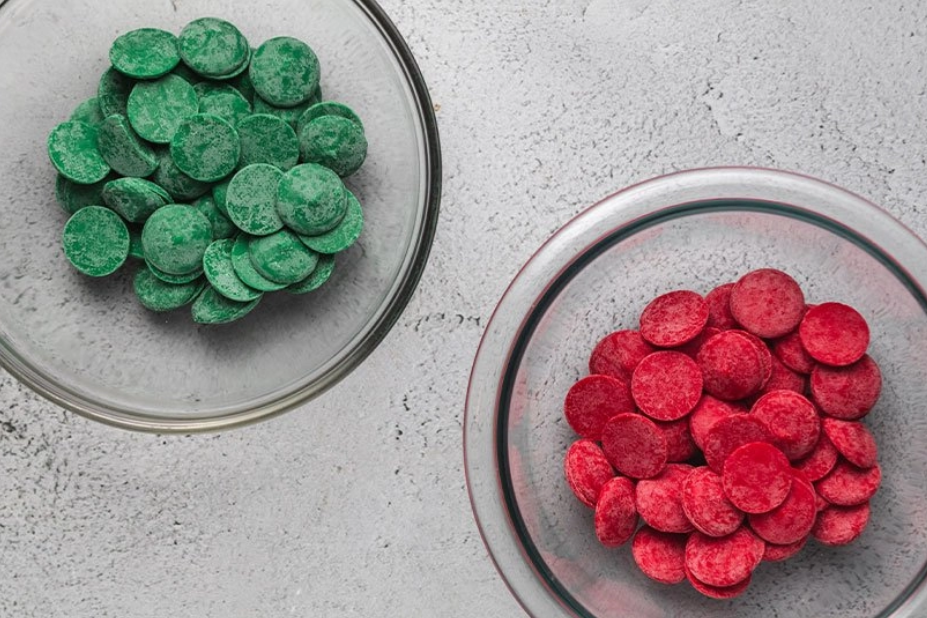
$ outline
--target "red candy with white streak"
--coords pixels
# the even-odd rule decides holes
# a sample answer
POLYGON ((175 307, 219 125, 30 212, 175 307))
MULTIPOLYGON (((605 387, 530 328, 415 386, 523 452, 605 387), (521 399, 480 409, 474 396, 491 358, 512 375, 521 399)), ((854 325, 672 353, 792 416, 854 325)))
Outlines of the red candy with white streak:
POLYGON ((866 354, 870 339, 869 325, 857 310, 835 301, 808 306, 799 284, 787 273, 767 268, 747 273, 736 282, 720 284, 704 297, 692 290, 669 291, 646 305, 636 329, 617 329, 595 344, 589 359, 590 375, 576 382, 567 395, 563 409, 568 425, 581 437, 568 448, 563 465, 567 484, 579 501, 595 510, 592 529, 606 548, 630 543, 635 562, 648 577, 664 584, 687 582, 700 593, 713 599, 730 599, 746 593, 758 564, 785 561, 800 552, 810 538, 830 547, 849 544, 863 534, 871 516, 871 500, 883 481, 875 438, 860 419, 872 412, 881 391, 882 377, 876 362, 866 354))

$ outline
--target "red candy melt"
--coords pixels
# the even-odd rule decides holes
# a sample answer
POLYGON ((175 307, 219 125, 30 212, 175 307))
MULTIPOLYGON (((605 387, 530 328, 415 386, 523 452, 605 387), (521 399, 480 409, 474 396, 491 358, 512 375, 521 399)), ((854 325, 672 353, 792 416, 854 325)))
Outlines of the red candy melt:
POLYGON ((631 383, 632 398, 643 413, 658 421, 675 421, 687 415, 697 405, 702 393, 702 376, 698 366, 692 359, 682 353, 669 351, 660 351, 645 357, 634 371, 631 383))
POLYGON ((730 535, 718 538, 708 536, 696 531, 690 535, 685 551, 685 565, 696 579, 710 586, 727 587, 740 583, 749 577, 762 560, 766 544, 746 527, 742 527, 730 535))
POLYGON ((703 344, 695 360, 702 371, 705 391, 717 398, 730 401, 745 398, 759 391, 767 377, 760 353, 752 341, 736 331, 724 331, 711 338, 703 344))
POLYGON ((721 477, 706 467, 699 467, 690 472, 683 485, 682 502, 684 513, 695 528, 704 534, 714 537, 721 537, 732 533, 738 529, 744 520, 744 513, 735 507, 728 499, 724 492, 721 477))
POLYGON ((571 387, 565 399, 564 410, 566 420, 573 430, 582 437, 593 440, 601 440, 603 427, 608 419, 618 414, 635 412, 635 407, 628 384, 612 377, 601 375, 591 375, 580 380, 571 387))
POLYGON ((667 460, 672 463, 679 462, 684 462, 690 459, 698 452, 698 448, 694 442, 690 431, 688 418, 684 418, 676 421, 666 422, 657 422, 656 425, 663 435, 667 444, 667 460))
POLYGON ((663 473, 656 477, 639 481, 636 488, 635 500, 639 514, 645 523, 656 530, 671 533, 690 533, 694 528, 683 509, 683 485, 692 470, 692 466, 681 464, 668 464, 663 473))
POLYGON ((711 586, 702 582, 692 575, 690 570, 686 569, 686 575, 688 580, 695 590, 710 598, 721 600, 727 600, 735 598, 743 594, 747 590, 752 579, 752 574, 742 581, 732 586, 724 587, 711 586))
POLYGON ((695 338, 706 325, 709 312, 708 305, 700 295, 692 291, 680 290, 661 295, 647 305, 640 317, 640 333, 646 341, 659 347, 674 347, 679 346, 695 338))
POLYGON ((776 390, 768 393, 759 398, 751 409, 751 415, 764 423, 772 436, 774 445, 780 449, 790 460, 796 460, 809 455, 819 441, 821 425, 817 412, 811 402, 802 395, 790 390, 776 390))
POLYGON ((815 489, 829 504, 844 506, 854 506, 868 501, 876 492, 880 486, 882 477, 880 467, 876 465, 868 469, 858 468, 844 461, 840 461, 829 474, 815 484, 815 489))
POLYGON ((704 450, 707 434, 716 421, 737 414, 743 414, 747 412, 745 408, 720 400, 705 393, 688 418, 692 438, 698 448, 704 450))
POLYGON ((805 377, 787 367, 774 355, 771 358, 771 377, 763 387, 760 393, 764 394, 776 390, 788 390, 803 394, 807 393, 807 381, 805 377))
POLYGON ((818 514, 818 518, 812 530, 813 537, 822 544, 830 546, 841 546, 849 544, 860 536, 868 524, 870 516, 870 506, 867 502, 856 506, 831 506, 826 508, 818 514))
POLYGON ((615 547, 625 544, 632 536, 637 526, 638 516, 635 504, 635 487, 632 481, 624 477, 616 477, 608 481, 602 488, 598 502, 595 506, 594 526, 597 538, 605 547, 615 547))
POLYGON ((792 473, 788 460, 780 450, 765 442, 753 442, 737 448, 724 462, 722 477, 723 487, 728 498, 737 508, 748 513, 767 513, 783 503, 789 494, 792 484, 792 473))
POLYGON ((881 392, 882 378, 878 366, 868 355, 864 355, 858 362, 846 367, 835 367, 817 366, 811 374, 810 387, 813 399, 823 412, 833 417, 845 420, 857 420, 868 414, 876 402, 881 392))
POLYGON ((865 319, 853 308, 840 303, 830 302, 817 305, 810 309, 801 321, 799 332, 802 345, 811 357, 819 362, 834 366, 846 366, 858 361, 865 353, 869 343, 870 333, 865 319))
POLYGON ((723 330, 728 330, 737 327, 737 324, 731 313, 730 306, 730 302, 731 292, 734 287, 735 283, 728 283, 717 287, 708 293, 705 298, 709 311, 709 317, 707 323, 707 327, 713 327, 723 330))
POLYGON ((876 465, 878 452, 874 437, 862 423, 826 418, 822 421, 824 431, 839 453, 851 464, 860 468, 870 468, 876 465))
POLYGON ((811 482, 816 481, 824 477, 833 469, 837 462, 839 454, 837 450, 826 435, 822 433, 817 444, 814 449, 808 456, 801 460, 794 463, 793 467, 804 474, 811 482))
POLYGON ((667 464, 667 446, 665 438, 653 421, 639 414, 620 414, 609 419, 602 431, 602 444, 603 450, 610 463, 622 474, 637 479, 653 477, 661 473, 667 464))
POLYGON ((666 584, 676 584, 682 582, 686 577, 685 573, 687 536, 682 534, 674 534, 657 531, 647 526, 643 526, 637 531, 632 542, 632 554, 636 563, 643 573, 655 581, 666 584))
POLYGON ((587 506, 594 508, 602 487, 616 475, 601 449, 596 443, 589 440, 578 440, 568 449, 564 462, 565 475, 569 486, 578 499, 587 506))
POLYGON ((772 352, 786 367, 800 374, 806 375, 811 373, 816 364, 814 359, 804 350, 798 332, 796 331, 776 341, 773 345, 772 352))
POLYGON ((763 561, 768 562, 779 562, 784 561, 794 556, 801 551, 807 543, 808 538, 807 536, 794 543, 783 545, 779 545, 770 543, 766 543, 765 554, 764 552, 763 561))
POLYGON ((755 442, 765 442, 772 443, 772 437, 764 422, 750 415, 743 414, 730 416, 717 421, 708 432, 705 439, 704 450, 705 459, 709 466, 716 472, 720 474, 727 459, 735 450, 744 445, 755 442))
POLYGON ((602 374, 618 378, 629 383, 634 370, 643 358, 657 350, 644 340, 637 330, 622 330, 609 334, 596 345, 589 359, 589 366, 590 374, 602 374))
POLYGON ((730 298, 730 307, 733 318, 746 330, 760 337, 771 338, 786 335, 798 326, 805 311, 804 296, 797 282, 786 273, 773 269, 760 269, 744 275, 733 287, 730 298))
POLYGON ((748 515, 748 520, 751 528, 756 534, 769 543, 780 545, 787 545, 800 542, 808 536, 815 522, 817 514, 816 502, 816 495, 810 483, 804 482, 793 482, 788 497, 781 505, 766 513, 748 515))

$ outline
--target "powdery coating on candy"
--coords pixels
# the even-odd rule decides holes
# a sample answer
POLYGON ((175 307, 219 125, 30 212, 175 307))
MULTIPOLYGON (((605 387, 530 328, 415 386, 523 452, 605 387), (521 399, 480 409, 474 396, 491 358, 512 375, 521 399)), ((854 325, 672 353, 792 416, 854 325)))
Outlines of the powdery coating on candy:
POLYGON ((319 61, 311 48, 300 40, 289 37, 276 37, 265 42, 254 52, 249 72, 253 86, 262 99, 276 106, 283 107, 293 107, 308 100, 319 86, 320 69, 319 61))
POLYGON ((240 279, 234 269, 231 256, 233 241, 227 238, 215 241, 209 245, 203 257, 203 268, 207 279, 217 292, 229 299, 241 302, 248 302, 261 296, 263 292, 251 288, 240 279))
POLYGON ((764 370, 760 353, 754 344, 749 339, 734 331, 725 331, 711 338, 704 343, 697 356, 696 361, 702 372, 705 391, 718 398, 728 401, 742 399, 759 391, 764 381, 764 370))
POLYGON ((616 477, 608 481, 602 488, 598 501, 595 506, 594 525, 597 538, 605 547, 615 547, 625 544, 632 537, 637 526, 638 516, 635 505, 635 489, 634 484, 630 479, 623 477, 616 477))
POLYGON ((821 511, 818 515, 817 520, 812 530, 812 536, 820 543, 830 546, 843 546, 855 541, 864 531, 869 521, 870 515, 870 504, 866 502, 859 505, 846 507, 842 506, 830 506, 821 511))
POLYGON ((829 302, 820 304, 808 310, 801 322, 799 333, 803 347, 815 360, 833 366, 846 366, 858 361, 865 353, 869 343, 870 333, 865 319, 853 308, 840 303, 829 302))
POLYGON ((735 598, 741 595, 746 591, 750 584, 752 579, 752 574, 741 582, 732 586, 724 587, 711 586, 700 581, 692 575, 690 571, 686 567, 686 575, 690 583, 695 590, 707 597, 719 600, 727 600, 735 598))
POLYGON ((656 422, 655 424, 662 433, 667 442, 667 458, 669 462, 684 462, 690 459, 697 453, 698 449, 692 438, 689 427, 689 420, 686 418, 675 421, 665 422, 656 422))
POLYGON ((336 172, 340 177, 346 177, 357 171, 365 161, 368 150, 368 143, 362 127, 348 119, 337 116, 324 116, 310 122, 302 128, 298 136, 301 156, 303 161, 321 164, 336 172))
POLYGON ((696 358, 698 353, 706 341, 715 335, 723 331, 718 328, 710 326, 706 326, 695 338, 679 347, 673 349, 673 350, 684 354, 694 359, 696 358))
POLYGON ((765 513, 784 503, 793 484, 791 469, 788 460, 783 453, 773 446, 764 442, 753 442, 740 447, 731 453, 724 463, 722 477, 723 487, 728 498, 737 508, 748 513, 765 513))
POLYGON ((683 484, 682 501, 684 513, 695 528, 704 534, 714 537, 726 536, 737 530, 743 522, 745 515, 730 502, 724 492, 721 477, 705 466, 695 469, 688 475, 683 484))
POLYGON ((684 464, 668 464, 660 475, 651 479, 640 480, 636 487, 636 503, 638 511, 645 522, 654 529, 664 532, 679 533, 691 532, 694 528, 683 510, 683 485, 693 468, 684 464))
POLYGON ((839 461, 832 471, 815 485, 816 491, 826 500, 833 505, 850 506, 861 504, 869 500, 877 491, 881 483, 882 476, 880 467, 876 465, 868 469, 858 468, 844 461, 839 461))
POLYGON ((771 377, 761 390, 761 395, 776 390, 787 390, 802 394, 807 391, 807 381, 805 377, 787 367, 774 355, 771 358, 771 377))
POLYGON ((803 459, 793 463, 793 468, 801 472, 811 481, 817 481, 824 477, 833 469, 837 462, 838 458, 838 452, 826 434, 822 433, 815 447, 809 455, 803 459))
POLYGON ((760 420, 750 415, 737 414, 716 421, 707 434, 704 441, 704 453, 706 461, 713 471, 722 474, 724 464, 729 455, 741 446, 756 442, 763 442, 772 443, 772 437, 765 424, 760 420))
POLYGON ((66 258, 79 271, 89 276, 96 277, 106 276, 116 271, 127 259, 129 248, 129 233, 127 227, 118 214, 101 206, 87 206, 71 216, 65 226, 63 234, 63 245, 66 258))
POLYGON ((881 391, 882 379, 879 367, 871 357, 864 355, 858 362, 846 367, 830 367, 818 365, 811 374, 810 387, 813 398, 821 410, 829 416, 845 420, 857 420, 867 415, 877 401, 881 391))
POLYGON ((202 269, 202 259, 206 249, 212 241, 212 226, 204 215, 189 206, 176 204, 169 204, 158 209, 147 220, 142 232, 142 242, 146 259, 155 267, 170 275, 185 275, 202 269))
POLYGON ((110 168, 97 148, 97 131, 92 125, 77 121, 68 121, 55 127, 48 136, 47 147, 50 160, 59 173, 75 183, 87 185, 96 183, 104 179, 110 173, 110 168))
POLYGON ((859 422, 853 422, 827 418, 822 421, 824 431, 837 450, 849 463, 860 468, 870 468, 876 464, 878 453, 876 441, 867 428, 859 422))
POLYGON ((645 341, 637 330, 621 330, 609 334, 597 344, 590 356, 589 363, 589 370, 591 374, 599 374, 612 376, 629 382, 634 370, 643 358, 657 350, 645 341))
POLYGON ((696 337, 706 325, 708 318, 708 305, 699 294, 686 290, 678 290, 659 296, 649 303, 640 316, 640 333, 645 340, 654 345, 661 347, 675 347, 683 344, 696 337))
POLYGON ((346 190, 347 208, 344 218, 335 228, 323 234, 316 236, 299 235, 301 242, 314 251, 325 254, 335 254, 347 249, 355 243, 363 231, 364 221, 363 211, 360 203, 354 194, 346 190))
POLYGON ((632 555, 636 563, 643 573, 653 580, 666 584, 677 584, 686 579, 685 571, 687 539, 686 535, 666 533, 655 530, 647 526, 643 526, 636 533, 632 542, 632 555))
POLYGON ((799 542, 809 534, 815 522, 817 511, 816 494, 810 484, 805 481, 793 482, 787 498, 782 504, 771 511, 766 513, 748 515, 749 524, 755 533, 769 543, 774 543, 778 545, 786 545, 799 542))
POLYGON ((272 165, 260 163, 250 165, 237 172, 228 185, 225 195, 225 205, 227 214, 239 229, 250 234, 259 235, 268 235, 283 229, 283 222, 277 212, 276 203, 278 186, 283 176, 281 171, 272 165))
POLYGON ((319 255, 305 247, 294 233, 286 228, 270 235, 261 237, 252 237, 249 241, 248 249, 252 264, 261 275, 270 280, 279 283, 293 284, 301 281, 310 275, 318 263, 319 255))
POLYGON ((179 169, 190 177, 203 182, 213 182, 221 180, 233 172, 238 164, 241 150, 241 145, 238 133, 228 121, 217 116, 198 113, 185 120, 178 128, 171 141, 170 148, 171 156, 179 169))
POLYGON ((717 420, 737 414, 745 414, 748 410, 738 405, 726 402, 705 393, 688 418, 689 426, 693 441, 699 449, 704 450, 708 432, 717 420))
POLYGON ((772 360, 772 355, 764 341, 755 335, 747 331, 741 330, 733 330, 729 332, 738 334, 746 338, 753 344, 759 355, 762 373, 761 383, 761 387, 765 387, 771 378, 773 369, 772 360))
POLYGON ((665 438, 652 420, 638 414, 629 413, 616 415, 607 421, 602 431, 602 447, 609 461, 618 472, 630 477, 638 479, 654 477, 662 472, 667 463, 667 450, 665 438))
POLYGON ((815 360, 804 349, 801 343, 801 339, 797 331, 780 338, 774 343, 772 350, 773 354, 788 368, 798 373, 806 375, 811 373, 816 364, 815 360))
POLYGON ((658 351, 644 358, 633 372, 631 384, 631 392, 635 402, 642 412, 656 420, 671 421, 684 417, 697 405, 702 393, 702 376, 698 365, 689 357, 681 353, 668 351, 658 351))
POLYGON ((820 419, 812 403, 802 395, 789 390, 778 390, 765 394, 756 401, 751 410, 751 415, 764 422, 773 438, 773 444, 778 448, 791 460, 796 460, 809 455, 818 442, 821 429, 820 419))
POLYGON ((762 561, 769 562, 779 562, 784 561, 798 554, 806 545, 809 537, 805 537, 794 543, 782 545, 767 543, 762 561))
POLYGON ((572 444, 567 451, 564 461, 564 471, 567 482, 574 494, 582 503, 591 508, 595 508, 598 498, 603 486, 610 480, 615 477, 615 473, 599 446, 592 441, 583 439, 572 444))
POLYGON ((804 297, 800 287, 794 279, 785 273, 774 269, 760 269, 744 275, 735 285, 731 292, 730 303, 731 313, 735 320, 746 330, 760 337, 769 338, 782 336, 794 330, 799 324, 805 309, 804 297))
POLYGON ((284 171, 289 170, 299 162, 299 144, 296 134, 290 125, 275 116, 264 114, 255 114, 243 120, 236 126, 241 142, 241 150, 240 167, 258 163, 270 164, 284 171))
POLYGON ((696 579, 710 586, 725 587, 732 586, 746 580, 762 560, 766 544, 746 527, 742 527, 730 535, 718 538, 710 537, 696 531, 690 535, 685 551, 685 565, 696 579))
POLYGON ((735 283, 727 283, 715 288, 706 295, 705 300, 709 309, 709 317, 707 322, 707 326, 725 330, 736 328, 738 325, 731 312, 730 305, 730 301, 731 293, 734 287, 735 283))
POLYGON ((601 440, 602 430, 606 422, 615 415, 636 412, 629 385, 616 378, 602 375, 591 375, 578 381, 569 390, 565 399, 564 408, 565 418, 572 429, 580 436, 593 440, 601 440))

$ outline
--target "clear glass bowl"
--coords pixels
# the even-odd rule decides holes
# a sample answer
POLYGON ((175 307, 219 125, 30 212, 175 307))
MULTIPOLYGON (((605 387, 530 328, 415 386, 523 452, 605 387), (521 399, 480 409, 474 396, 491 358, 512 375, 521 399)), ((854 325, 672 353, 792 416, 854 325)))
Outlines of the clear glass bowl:
POLYGON ((511 284, 487 327, 472 370, 465 419, 465 466, 473 509, 487 547, 512 591, 531 616, 763 618, 901 618, 927 615, 927 413, 927 312, 927 247, 906 228, 866 200, 831 185, 799 175, 769 170, 728 168, 683 172, 635 185, 600 202, 570 222, 541 247, 511 284), (872 505, 874 515, 863 537, 845 548, 827 548, 812 542, 797 557, 782 564, 761 564, 746 595, 733 601, 717 601, 703 597, 688 586, 665 586, 647 579, 635 566, 628 547, 604 549, 595 538, 591 511, 573 497, 563 478, 562 463, 567 446, 577 438, 562 418, 562 401, 570 385, 587 372, 588 354, 601 337, 620 326, 632 327, 647 301, 670 289, 689 288, 705 292, 756 267, 780 267, 799 279, 810 302, 833 298, 853 305, 867 317, 873 330, 870 352, 883 368, 884 390, 876 409, 866 419, 879 443, 884 482, 872 505))
POLYGON ((269 0, 260 3, 211 0, 110 1, 88 0, 0 0, 0 145, 0 363, 17 378, 56 403, 91 418, 127 428, 161 432, 213 430, 255 421, 288 410, 322 393, 354 369, 387 334, 414 291, 430 250, 438 215, 441 177, 439 143, 433 109, 423 78, 397 29, 373 0, 269 0), (348 103, 363 117, 370 146, 367 164, 347 182, 365 206, 366 228, 358 244, 338 259, 333 279, 317 292, 302 296, 271 294, 243 321, 219 327, 195 326, 187 309, 165 315, 146 312, 133 298, 130 267, 112 278, 91 281, 68 266, 61 250, 61 232, 67 217, 54 199, 55 173, 47 159, 45 143, 49 131, 85 99, 95 95, 100 74, 108 67, 108 47, 119 34, 136 27, 160 27, 177 33, 188 21, 208 14, 237 24, 254 45, 279 34, 295 36, 311 44, 321 58, 323 97, 348 103))

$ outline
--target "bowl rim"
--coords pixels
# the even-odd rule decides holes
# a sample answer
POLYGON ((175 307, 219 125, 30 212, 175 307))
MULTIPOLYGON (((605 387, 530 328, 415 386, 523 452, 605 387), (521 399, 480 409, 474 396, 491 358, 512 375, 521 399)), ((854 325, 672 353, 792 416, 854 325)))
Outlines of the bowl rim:
MULTIPOLYGON (((442 190, 442 161, 439 132, 432 100, 422 72, 409 46, 394 23, 376 0, 346 0, 356 6, 383 38, 402 72, 404 84, 409 88, 417 121, 421 128, 419 143, 425 156, 422 164, 424 193, 418 230, 405 259, 406 265, 394 285, 393 292, 380 307, 378 319, 365 327, 367 331, 341 359, 326 370, 319 379, 294 390, 285 392, 255 406, 228 413, 171 417, 137 413, 100 403, 77 393, 66 385, 47 379, 43 373, 20 359, 15 349, 0 337, 0 366, 21 383, 51 402, 86 418, 123 429, 162 434, 211 432, 247 425, 277 416, 317 398, 345 378, 375 350, 396 323, 412 297, 427 265, 437 228, 442 190)), ((10 0, 0 0, 1 10, 10 0)))
MULTIPOLYGON (((852 207, 860 210, 849 219, 856 222, 869 218, 878 229, 872 236, 886 240, 886 230, 894 235, 891 254, 883 253, 881 260, 912 284, 927 312, 927 294, 919 282, 927 281, 927 244, 901 222, 869 200, 834 184, 799 172, 752 166, 716 166, 677 171, 637 182, 611 194, 578 213, 544 241, 519 270, 505 290, 486 325, 473 362, 466 396, 463 427, 463 461, 468 495, 474 520, 489 557, 511 594, 529 616, 592 616, 572 595, 561 596, 555 588, 563 588, 547 576, 531 554, 535 547, 526 548, 519 538, 523 521, 515 522, 509 503, 515 499, 507 494, 505 432, 500 414, 500 405, 523 332, 556 283, 604 237, 614 237, 618 229, 634 228, 639 219, 653 220, 661 213, 708 202, 741 200, 793 207, 785 200, 759 195, 737 195, 747 185, 759 192, 790 189, 805 199, 800 208, 805 208, 815 192, 832 197, 847 216, 852 207), (608 222, 617 226, 610 231, 594 233, 596 213, 609 210, 616 215, 608 222), (569 240, 587 242, 578 250, 561 255, 569 240), (634 200, 660 203, 651 211, 634 207, 634 200), (546 258, 554 262, 540 278, 538 263, 546 258), (687 199, 673 198, 674 193, 685 196, 701 194, 698 198, 687 199), (514 316, 511 305, 523 311, 514 316), (722 195, 711 195, 711 191, 721 189, 722 195), (513 302, 514 295, 526 296, 513 302)), ((925 564, 879 618, 913 618, 927 606, 927 568, 925 564)), ((861 239, 858 226, 817 214, 818 223, 837 233, 844 230, 861 239)), ((871 246, 884 247, 885 243, 874 242, 871 246)))

